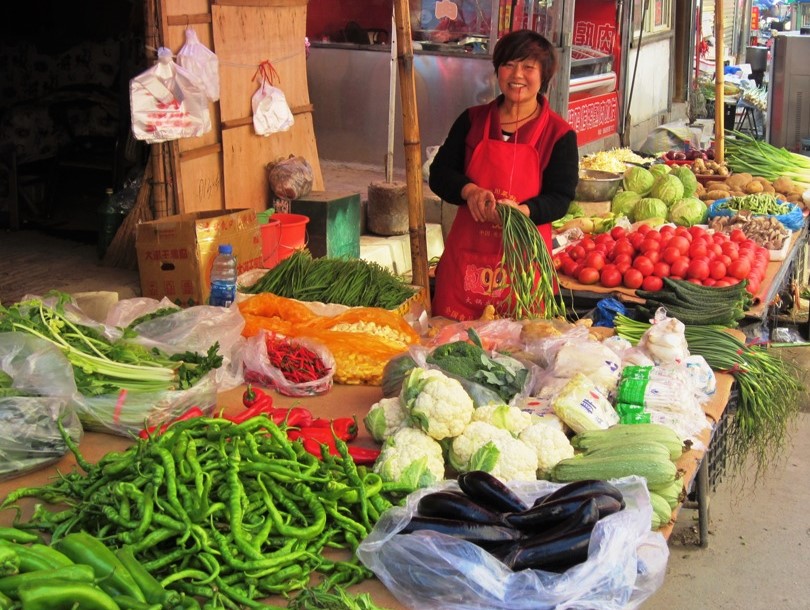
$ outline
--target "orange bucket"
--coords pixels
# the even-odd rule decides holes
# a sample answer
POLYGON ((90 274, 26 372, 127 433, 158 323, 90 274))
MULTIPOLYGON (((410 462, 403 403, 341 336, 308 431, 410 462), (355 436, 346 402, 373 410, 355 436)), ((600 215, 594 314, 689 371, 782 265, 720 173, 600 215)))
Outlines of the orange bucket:
POLYGON ((306 226, 309 221, 309 217, 298 214, 276 213, 271 216, 271 221, 276 220, 280 222, 280 231, 278 253, 278 262, 287 258, 292 255, 295 250, 304 248, 306 244, 306 226))
POLYGON ((281 222, 272 218, 265 224, 260 225, 262 244, 262 266, 268 269, 274 267, 279 261, 280 240, 281 232, 281 222))

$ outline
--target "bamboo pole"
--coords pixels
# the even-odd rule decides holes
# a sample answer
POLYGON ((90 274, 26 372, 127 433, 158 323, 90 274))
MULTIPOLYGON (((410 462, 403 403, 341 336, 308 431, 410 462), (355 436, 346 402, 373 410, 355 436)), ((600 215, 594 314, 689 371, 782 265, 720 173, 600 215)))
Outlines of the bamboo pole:
POLYGON ((430 289, 427 260, 427 251, 425 223, 420 133, 418 121, 409 2, 405 0, 394 0, 394 10, 396 29, 396 39, 401 101, 402 103, 406 182, 409 213, 409 230, 412 264, 413 284, 423 287, 427 294, 426 305, 429 313, 430 306, 429 299, 430 289))
POLYGON ((723 163, 724 157, 725 104, 724 99, 724 33, 723 0, 715 0, 715 114, 715 159, 717 163, 723 163))

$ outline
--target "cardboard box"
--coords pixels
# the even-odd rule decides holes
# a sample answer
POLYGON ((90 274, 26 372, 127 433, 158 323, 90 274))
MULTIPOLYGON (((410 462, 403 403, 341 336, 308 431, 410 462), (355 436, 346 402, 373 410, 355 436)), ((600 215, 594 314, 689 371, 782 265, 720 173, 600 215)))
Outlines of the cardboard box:
POLYGON ((182 307, 206 304, 210 290, 210 272, 220 244, 230 243, 236 256, 239 274, 262 266, 261 234, 254 209, 237 210, 213 210, 176 215, 138 224, 136 230, 136 247, 141 286, 142 296, 158 299, 165 297, 182 307))

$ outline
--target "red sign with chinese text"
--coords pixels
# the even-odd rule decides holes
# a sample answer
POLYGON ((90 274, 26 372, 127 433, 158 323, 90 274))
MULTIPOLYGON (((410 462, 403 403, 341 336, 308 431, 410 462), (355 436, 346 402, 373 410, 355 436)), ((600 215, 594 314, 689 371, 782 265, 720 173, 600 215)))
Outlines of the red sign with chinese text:
POLYGON ((609 93, 570 101, 568 107, 568 122, 577 133, 577 145, 581 146, 605 137, 618 131, 619 117, 619 110, 618 95, 616 91, 609 93))

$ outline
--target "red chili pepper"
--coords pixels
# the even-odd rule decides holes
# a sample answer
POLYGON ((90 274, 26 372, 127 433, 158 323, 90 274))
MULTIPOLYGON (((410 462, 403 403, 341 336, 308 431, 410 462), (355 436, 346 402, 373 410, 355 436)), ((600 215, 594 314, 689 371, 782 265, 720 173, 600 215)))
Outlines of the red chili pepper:
POLYGON ((272 407, 273 401, 273 397, 265 392, 261 389, 248 384, 248 385, 242 396, 243 405, 248 408, 251 408, 258 404, 263 405, 265 408, 272 407))
POLYGON ((319 428, 334 429, 338 437, 345 441, 350 441, 356 439, 358 432, 358 425, 355 417, 343 417, 330 420, 323 418, 317 418, 312 420, 308 427, 319 428))
POLYGON ((338 426, 334 426, 330 428, 324 427, 305 427, 291 428, 287 430, 288 439, 297 440, 300 438, 313 438, 324 443, 334 443, 334 436, 345 442, 353 440, 357 435, 357 426, 352 418, 341 418, 338 426))
POLYGON ((287 381, 294 383, 304 383, 313 381, 323 378, 329 373, 329 369, 315 352, 301 345, 294 345, 285 339, 270 335, 266 341, 268 360, 271 365, 281 371, 287 381))
POLYGON ((313 417, 312 412, 303 407, 292 407, 290 408, 278 409, 281 413, 282 416, 278 423, 284 422, 288 427, 308 427, 312 425, 313 417))
POLYGON ((146 440, 150 435, 154 435, 157 430, 158 435, 165 433, 169 426, 176 422, 183 421, 202 416, 204 415, 203 411, 197 406, 192 406, 181 415, 174 419, 159 426, 155 425, 142 430, 139 433, 139 437, 146 440))
MULTIPOLYGON (((373 449, 348 445, 347 449, 349 454, 357 465, 373 465, 381 453, 380 449, 373 449)), ((309 453, 321 459, 322 457, 321 446, 326 445, 330 455, 338 457, 340 454, 333 441, 330 443, 322 443, 315 439, 304 437, 302 441, 304 449, 309 453)))

